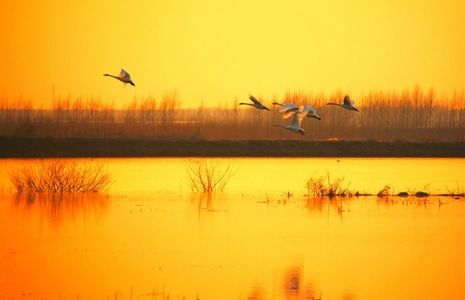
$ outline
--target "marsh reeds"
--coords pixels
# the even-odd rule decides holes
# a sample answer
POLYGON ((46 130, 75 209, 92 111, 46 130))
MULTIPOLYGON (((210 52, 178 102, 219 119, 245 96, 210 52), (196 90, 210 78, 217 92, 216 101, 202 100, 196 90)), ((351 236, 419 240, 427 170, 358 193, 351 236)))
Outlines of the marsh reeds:
POLYGON ((344 177, 339 177, 332 179, 329 173, 325 174, 327 175, 319 176, 315 175, 307 179, 306 184, 307 191, 307 195, 318 196, 325 196, 329 197, 342 196, 351 196, 354 194, 348 188, 349 184, 345 187, 343 187, 344 177))
POLYGON ((237 170, 232 163, 226 163, 224 164, 218 161, 206 160, 196 160, 191 162, 186 166, 187 172, 188 183, 192 191, 208 192, 207 193, 218 191, 223 191, 226 185, 237 170))
POLYGON ((11 181, 18 192, 96 192, 105 191, 111 183, 111 175, 107 172, 104 164, 91 161, 74 161, 57 159, 43 161, 32 163, 26 163, 20 168, 12 170, 9 175, 11 181))
MULTIPOLYGON (((99 97, 81 98, 70 95, 54 98, 51 108, 36 108, 30 100, 19 99, 15 100, 0 98, 0 136, 91 138, 134 138, 180 140, 200 139, 205 140, 297 140, 303 138, 274 128, 270 124, 287 122, 276 109, 267 112, 238 107, 241 98, 237 98, 227 104, 220 104, 216 107, 207 107, 202 103, 197 108, 182 108, 178 93, 174 91, 164 91, 158 100, 153 94, 140 98, 135 97, 130 103, 117 108, 114 103, 106 103, 99 97)), ((352 97, 361 113, 353 113, 324 105, 328 102, 340 102, 344 96, 344 92, 340 90, 331 93, 327 93, 299 90, 285 92, 284 96, 260 97, 264 104, 273 107, 272 102, 303 104, 311 104, 321 117, 321 121, 305 120, 303 125, 309 138, 316 140, 362 140, 423 142, 427 141, 460 142, 465 141, 465 91, 455 92, 451 95, 438 95, 433 89, 423 90, 419 85, 399 91, 387 91, 373 90, 352 97)))

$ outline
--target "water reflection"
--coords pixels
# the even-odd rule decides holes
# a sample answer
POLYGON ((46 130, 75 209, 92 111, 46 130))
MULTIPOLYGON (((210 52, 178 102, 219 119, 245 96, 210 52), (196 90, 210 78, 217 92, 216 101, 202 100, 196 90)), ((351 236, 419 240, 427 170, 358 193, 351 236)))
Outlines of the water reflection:
POLYGON ((109 197, 107 194, 95 193, 38 193, 33 192, 29 193, 15 193, 13 197, 13 206, 15 210, 21 211, 24 215, 34 216, 49 223, 54 226, 58 226, 65 222, 80 219, 85 221, 91 218, 100 219, 106 211, 108 207, 109 197))
POLYGON ((228 212, 228 197, 226 193, 220 192, 191 192, 190 195, 190 201, 191 205, 197 209, 198 213, 207 212, 228 212))
MULTIPOLYGON (((241 159, 241 168, 225 192, 207 193, 188 192, 177 178, 185 178, 184 160, 136 159, 112 162, 109 167, 116 180, 110 194, 26 194, 0 193, 0 291, 5 299, 151 299, 156 298, 187 299, 388 299, 463 298, 463 283, 465 279, 465 201, 443 196, 419 198, 414 196, 312 197, 305 196, 304 178, 309 170, 331 168, 329 160, 241 159), (283 182, 283 172, 291 166, 298 168, 289 174, 283 182), (251 174, 260 179, 260 186, 249 180, 251 174)), ((461 162, 446 163, 447 169, 458 168, 456 174, 449 170, 447 178, 432 172, 440 164, 426 168, 429 161, 414 161, 410 167, 394 168, 398 161, 344 160, 344 170, 341 163, 328 171, 338 176, 358 171, 357 183, 378 188, 382 184, 395 182, 367 174, 385 174, 385 168, 392 169, 388 173, 407 186, 420 186, 409 181, 416 174, 428 174, 427 182, 440 176, 439 189, 463 172, 461 162), (415 170, 415 174, 400 178, 393 176, 404 169, 415 170)))
POLYGON ((283 279, 283 292, 286 299, 318 299, 322 297, 315 298, 315 292, 311 283, 303 283, 303 271, 301 267, 292 267, 287 270, 284 274, 283 279))
POLYGON ((309 211, 317 211, 319 212, 323 211, 326 206, 327 206, 329 201, 327 200, 330 198, 324 197, 313 197, 307 196, 306 207, 309 211))
POLYGON ((279 299, 300 299, 321 300, 323 293, 313 281, 313 280, 306 278, 304 273, 306 269, 302 266, 292 266, 293 262, 289 262, 290 265, 281 270, 277 276, 279 281, 274 288, 276 291, 272 293, 262 284, 256 283, 251 286, 247 298, 249 300, 279 299))

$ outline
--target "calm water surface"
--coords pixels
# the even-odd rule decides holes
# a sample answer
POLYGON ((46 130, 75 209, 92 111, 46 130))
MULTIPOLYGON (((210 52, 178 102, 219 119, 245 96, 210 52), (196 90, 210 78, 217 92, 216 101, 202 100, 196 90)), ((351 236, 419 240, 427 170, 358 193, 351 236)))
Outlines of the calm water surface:
POLYGON ((119 159, 97 160, 106 162, 114 180, 108 194, 61 195, 45 194, 38 195, 16 194, 8 179, 8 171, 31 161, 21 160, 0 160, 0 293, 3 299, 164 299, 333 299, 460 299, 464 297, 465 265, 465 200, 442 196, 424 198, 408 197, 349 197, 330 200, 306 196, 305 181, 312 175, 320 176, 329 173, 331 177, 342 177, 350 190, 376 194, 384 185, 391 185, 393 192, 421 190, 437 194, 465 187, 464 159, 286 159, 240 159, 221 159, 222 164, 233 164, 237 171, 223 192, 210 195, 190 192, 185 168, 191 159, 119 159))

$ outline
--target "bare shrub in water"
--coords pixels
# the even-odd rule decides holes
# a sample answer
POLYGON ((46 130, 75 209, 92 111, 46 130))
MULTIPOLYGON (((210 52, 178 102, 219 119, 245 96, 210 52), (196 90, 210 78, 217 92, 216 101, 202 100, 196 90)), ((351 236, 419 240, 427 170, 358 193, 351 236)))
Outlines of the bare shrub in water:
POLYGON ((104 167, 104 164, 93 162, 82 162, 63 160, 57 160, 43 161, 36 163, 24 164, 22 167, 12 171, 9 175, 10 179, 18 192, 22 192, 26 191, 33 192, 98 192, 107 189, 111 182, 111 177, 104 167))
POLYGON ((236 169, 235 169, 233 164, 229 163, 224 165, 217 161, 197 160, 188 164, 186 168, 187 169, 188 179, 191 190, 195 191, 210 192, 219 191, 223 191, 230 178, 236 173, 236 169))
POLYGON ((325 174, 327 175, 321 176, 314 176, 307 179, 306 184, 308 195, 333 197, 336 196, 349 196, 354 194, 348 190, 348 184, 346 188, 341 187, 345 177, 334 178, 336 179, 331 179, 329 173, 325 174))

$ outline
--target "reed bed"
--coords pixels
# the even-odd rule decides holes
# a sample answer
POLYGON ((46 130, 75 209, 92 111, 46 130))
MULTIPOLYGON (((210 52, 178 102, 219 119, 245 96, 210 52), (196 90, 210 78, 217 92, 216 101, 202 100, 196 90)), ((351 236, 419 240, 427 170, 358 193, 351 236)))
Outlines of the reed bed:
MULTIPOLYGON (((446 196, 458 199, 465 197, 465 190, 458 186, 453 189, 446 187, 447 192, 438 194, 433 194, 427 190, 429 190, 429 184, 425 185, 421 190, 410 189, 394 194, 390 185, 386 185, 375 194, 363 193, 349 189, 350 182, 346 183, 344 177, 340 177, 332 178, 328 172, 324 175, 313 175, 305 181, 305 186, 307 190, 307 196, 322 197, 326 197, 330 198, 337 197, 368 196, 376 196, 380 198, 396 196, 403 197, 410 197, 425 198, 431 196, 446 196)), ((287 195, 291 195, 288 191, 287 195)))
POLYGON ((360 111, 359 113, 325 105, 328 102, 341 102, 344 96, 341 90, 327 94, 300 90, 292 91, 288 89, 282 97, 274 96, 269 99, 259 97, 265 105, 271 108, 271 112, 258 110, 248 107, 241 107, 237 104, 248 97, 235 99, 228 104, 222 104, 215 107, 206 107, 201 103, 197 109, 183 109, 177 91, 164 92, 160 99, 152 95, 142 98, 135 98, 128 104, 121 108, 117 108, 114 103, 107 104, 100 98, 91 97, 86 99, 70 96, 55 99, 50 109, 37 108, 33 106, 31 101, 0 99, 0 136, 90 138, 119 138, 173 140, 295 140, 303 139, 322 140, 359 140, 424 142, 425 141, 460 142, 465 141, 465 91, 456 92, 451 95, 439 95, 432 89, 426 91, 418 86, 398 92, 374 90, 353 98, 360 111), (272 124, 288 124, 289 120, 283 120, 282 116, 272 104, 272 102, 304 104, 311 104, 322 118, 321 121, 306 118, 301 125, 306 131, 306 136, 302 137, 284 130, 277 130, 272 124))

